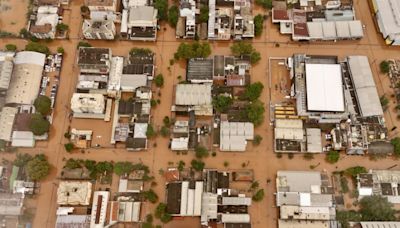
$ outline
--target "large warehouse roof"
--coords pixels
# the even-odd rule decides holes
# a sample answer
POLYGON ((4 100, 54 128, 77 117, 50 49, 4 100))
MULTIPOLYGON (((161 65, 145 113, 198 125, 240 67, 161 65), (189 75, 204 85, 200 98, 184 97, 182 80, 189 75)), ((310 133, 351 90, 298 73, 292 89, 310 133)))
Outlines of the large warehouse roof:
POLYGON ((306 64, 306 75, 307 97, 307 106, 308 110, 313 111, 327 111, 344 112, 344 101, 342 81, 341 70, 341 66, 338 64, 306 64))
POLYGON ((211 85, 209 84, 178 84, 176 88, 176 94, 175 101, 176 105, 210 105, 211 103, 211 85))
POLYGON ((367 56, 348 56, 348 63, 351 74, 353 81, 361 114, 361 116, 365 117, 374 116, 382 116, 383 112, 379 97, 368 60, 367 56))
POLYGON ((400 40, 400 22, 399 24, 400 18, 400 0, 372 0, 373 4, 376 9, 376 16, 378 25, 383 36, 385 39, 388 35, 392 40, 400 40))

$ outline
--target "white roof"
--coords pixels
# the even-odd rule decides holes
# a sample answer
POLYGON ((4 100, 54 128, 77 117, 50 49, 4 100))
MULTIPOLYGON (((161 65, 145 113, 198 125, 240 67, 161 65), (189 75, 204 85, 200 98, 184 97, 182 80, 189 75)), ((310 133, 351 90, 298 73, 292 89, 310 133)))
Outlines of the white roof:
POLYGON ((12 134, 12 141, 11 145, 14 147, 34 147, 35 145, 35 141, 33 133, 30 131, 14 131, 12 134))
POLYGON ((373 0, 373 2, 377 9, 377 14, 376 16, 378 23, 379 28, 383 35, 383 37, 385 37, 389 36, 392 40, 396 39, 400 39, 400 1, 398 0, 373 0))
POLYGON ((322 25, 324 37, 326 39, 335 39, 337 36, 336 32, 335 23, 333 21, 330 21, 326 22, 322 22, 322 25))
POLYGON ((178 138, 173 138, 171 142, 171 150, 188 150, 188 148, 189 138, 187 137, 182 137, 178 138))
POLYGON ((157 22, 157 9, 151 6, 137 6, 139 7, 134 7, 130 8, 129 12, 128 27, 139 26, 156 26, 157 22))
POLYGON ((361 113, 361 116, 365 117, 372 116, 382 116, 383 112, 379 97, 368 60, 367 56, 348 56, 348 62, 356 93, 361 113))
POLYGON ((321 153, 322 151, 322 144, 321 133, 321 129, 317 128, 308 128, 306 129, 307 145, 307 152, 312 153, 321 153))
POLYGON ((103 228, 106 220, 107 210, 107 206, 110 193, 107 191, 95 191, 93 195, 92 209, 91 214, 91 218, 90 227, 93 228, 103 228), (98 222, 96 218, 96 217, 99 217, 98 222), (97 200, 101 197, 101 201, 97 200), (100 203, 102 205, 97 205, 100 203))
POLYGON ((179 84, 176 87, 175 105, 210 105, 211 103, 211 84, 179 84))
POLYGON ((364 36, 363 31, 362 25, 361 21, 357 20, 353 21, 348 21, 349 28, 350 30, 350 34, 352 38, 359 38, 364 36))
POLYGON ((327 111, 344 112, 344 99, 342 82, 341 67, 339 64, 306 64, 306 74, 307 96, 307 106, 308 110, 313 111, 327 111))
POLYGON ((222 197, 222 205, 245 205, 250 206, 252 201, 252 199, 248 197, 222 197))
POLYGON ((220 129, 220 151, 245 151, 247 143, 246 140, 253 140, 254 136, 254 124, 247 122, 234 122, 222 121, 220 129))
POLYGON ((121 89, 124 91, 129 91, 133 92, 139 87, 146 86, 147 84, 147 76, 145 75, 140 75, 126 74, 122 74, 120 84, 121 82, 121 89))
POLYGON ((392 222, 378 221, 376 222, 360 222, 361 226, 361 228, 400 228, 400 222, 392 222))
POLYGON ((147 138, 146 134, 148 126, 148 124, 146 123, 135 123, 134 128, 134 138, 145 138, 143 139, 147 138))
POLYGON ((250 223, 250 215, 248 214, 222 214, 221 218, 221 222, 224 223, 250 223))
POLYGON ((203 182, 198 180, 195 184, 195 188, 193 189, 189 188, 189 182, 187 181, 183 181, 181 185, 181 196, 180 215, 183 216, 200 216, 201 214, 202 197, 203 187, 203 182))
POLYGON ((363 188, 358 188, 359 195, 362 196, 371 196, 373 194, 372 189, 373 188, 369 188, 361 187, 363 188))
POLYGON ((90 182, 68 181, 61 181, 57 190, 57 204, 64 205, 89 205, 90 203, 90 199, 92 191, 92 185, 90 182))
POLYGON ((335 22, 336 26, 337 34, 338 38, 350 38, 351 36, 348 22, 346 21, 337 21, 335 22))
POLYGON ((3 107, 2 111, 0 113, 0 139, 6 141, 11 141, 12 131, 12 129, 15 117, 18 111, 18 109, 13 107, 3 107))
POLYGON ((309 34, 309 37, 313 39, 323 39, 324 37, 323 31, 322 28, 322 23, 318 22, 307 22, 307 26, 309 34))

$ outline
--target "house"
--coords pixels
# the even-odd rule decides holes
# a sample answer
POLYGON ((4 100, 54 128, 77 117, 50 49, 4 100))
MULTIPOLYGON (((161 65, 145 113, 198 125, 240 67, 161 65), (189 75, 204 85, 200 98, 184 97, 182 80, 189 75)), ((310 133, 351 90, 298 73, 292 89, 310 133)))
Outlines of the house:
POLYGON ((106 102, 104 96, 100 94, 74 93, 71 99, 71 110, 73 111, 74 117, 79 118, 98 118, 103 119, 105 115, 105 110, 106 102))
POLYGON ((118 1, 116 0, 85 0, 85 4, 89 9, 91 11, 109 11, 116 12, 117 10, 118 1))
POLYGON ((391 45, 400 45, 400 25, 398 21, 400 12, 400 2, 396 0, 371 0, 371 7, 378 25, 380 32, 381 32, 386 44, 391 45))
POLYGON ((85 39, 97 39, 110 40, 114 40, 116 33, 114 22, 110 20, 89 20, 85 19, 82 26, 82 32, 85 39))
POLYGON ((120 197, 119 196, 118 201, 111 201, 110 214, 110 219, 109 224, 114 224, 118 222, 125 223, 140 222, 140 213, 142 202, 135 201, 126 197, 120 197))
POLYGON ((400 222, 387 222, 383 221, 365 222, 361 221, 360 223, 359 221, 360 228, 376 228, 374 227, 383 228, 396 228, 400 227, 400 222))
POLYGON ((88 74, 108 75, 110 68, 111 63, 110 60, 112 56, 111 49, 107 48, 84 47, 80 47, 79 49, 78 60, 78 64, 81 73, 88 74))
POLYGON ((125 11, 125 17, 123 12, 121 26, 121 35, 131 40, 152 41, 156 41, 157 27, 157 9, 151 6, 140 6, 136 7, 132 7, 127 11, 125 11))
POLYGON ((68 181, 61 181, 59 184, 57 191, 57 204, 62 205, 72 205, 76 206, 80 205, 85 206, 89 205, 92 193, 92 183, 90 182, 68 181))
POLYGON ((177 38, 186 38, 193 39, 195 38, 196 30, 196 4, 195 0, 182 0, 180 1, 179 10, 179 16, 176 30, 176 34, 177 38))
POLYGON ((274 138, 274 148, 275 152, 300 152, 305 151, 305 146, 306 140, 304 131, 303 126, 303 121, 300 119, 275 119, 274 138))
POLYGON ((80 130, 73 128, 70 133, 71 134, 70 139, 71 141, 74 145, 74 147, 82 149, 89 148, 91 147, 91 143, 93 131, 89 130, 80 130))
POLYGON ((379 195, 388 199, 388 201, 394 204, 400 204, 400 194, 398 190, 400 186, 400 171, 388 170, 369 170, 369 172, 360 174, 357 177, 357 187, 359 194, 359 200, 366 196, 379 195))
POLYGON ((91 216, 89 215, 79 215, 69 214, 67 215, 57 215, 56 223, 55 227, 58 228, 67 228, 73 226, 71 227, 78 228, 86 228, 90 227, 90 220, 91 216))
POLYGON ((279 207, 280 214, 278 224, 278 228, 287 228, 292 227, 296 224, 300 227, 327 227, 329 228, 338 227, 338 224, 336 220, 336 213, 333 196, 334 191, 331 185, 327 174, 313 171, 278 171, 276 181, 276 186, 277 190, 276 197, 276 206, 279 207))
POLYGON ((187 151, 189 148, 189 121, 177 120, 179 121, 175 121, 172 131, 171 138, 171 150, 176 151, 187 151))
POLYGON ((37 10, 36 18, 35 19, 32 23, 29 28, 29 32, 34 36, 39 39, 54 39, 56 34, 56 28, 59 21, 58 9, 59 8, 55 6, 51 6, 45 5, 47 6, 39 6, 37 10))

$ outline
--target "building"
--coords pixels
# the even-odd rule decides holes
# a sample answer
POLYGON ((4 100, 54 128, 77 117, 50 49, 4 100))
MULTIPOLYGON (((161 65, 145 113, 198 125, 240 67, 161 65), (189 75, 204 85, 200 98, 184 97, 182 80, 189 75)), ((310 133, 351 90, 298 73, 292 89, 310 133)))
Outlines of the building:
POLYGON ((144 182, 141 180, 133 180, 122 178, 120 178, 119 183, 118 192, 123 193, 139 193, 143 190, 143 186, 144 182))
POLYGON ((102 21, 96 20, 89 20, 85 19, 83 22, 82 29, 82 33, 85 39, 97 39, 110 40, 114 40, 116 33, 114 22, 110 20, 100 20, 102 21))
POLYGON ((13 60, 15 53, 11 52, 0 52, 0 110, 5 104, 5 100, 10 83, 12 75, 13 69, 13 64, 14 66, 13 60))
POLYGON ((180 1, 179 10, 179 17, 176 29, 176 37, 179 38, 186 38, 193 39, 195 38, 196 30, 196 2, 193 0, 182 0, 180 1))
POLYGON ((305 151, 305 146, 306 140, 303 125, 303 121, 300 119, 275 119, 274 138, 274 148, 275 152, 298 152, 305 151))
POLYGON ((71 99, 71 110, 73 111, 74 117, 79 118, 100 118, 100 119, 104 118, 105 114, 105 110, 106 102, 104 96, 101 94, 94 94, 78 93, 74 93, 71 99))
POLYGON ((116 12, 117 10, 118 1, 116 0, 85 0, 85 4, 89 9, 91 11, 109 11, 116 12))
POLYGON ((107 191, 95 191, 93 195, 93 198, 91 216, 90 227, 93 228, 102 228, 105 226, 107 215, 107 207, 110 195, 111 194, 107 191))
POLYGON ((77 228, 89 228, 90 226, 90 220, 91 216, 89 215, 58 215, 57 217, 56 224, 55 228, 68 228, 72 227, 77 228))
POLYGON ((29 32, 34 36, 39 39, 54 39, 56 35, 57 26, 59 22, 58 7, 54 6, 39 6, 37 10, 37 12, 35 20, 30 22, 32 23, 29 28, 29 32))
POLYGON ((11 79, 5 100, 5 104, 16 105, 32 105, 34 101, 38 96, 42 77, 43 69, 45 62, 45 55, 37 52, 25 51, 16 53, 14 60, 14 66, 12 75, 11 79))
POLYGON ((360 199, 366 196, 379 195, 387 198, 390 203, 396 204, 400 204, 400 190, 399 192, 400 184, 400 171, 382 170, 369 170, 368 173, 359 174, 357 177, 357 187, 359 194, 359 199, 360 199))
POLYGON ((131 7, 127 10, 124 10, 123 13, 121 25, 121 35, 126 38, 132 40, 152 41, 156 41, 157 29, 157 18, 158 10, 151 6, 138 6, 136 7, 131 7))
POLYGON ((119 222, 124 223, 140 222, 140 218, 141 202, 134 201, 130 199, 125 199, 129 197, 119 197, 118 201, 111 201, 110 215, 110 219, 109 224, 114 224, 119 222))
POLYGON ((12 193, 0 193, 0 215, 3 216, 18 216, 23 214, 23 208, 24 194, 22 193, 10 194, 12 193))
POLYGON ((400 2, 397 0, 370 0, 373 13, 375 14, 375 18, 380 31, 381 32, 386 44, 391 45, 400 45, 400 26, 399 22, 400 6, 400 2))
POLYGON ((189 121, 185 121, 179 120, 175 122, 172 130, 171 139, 171 150, 176 151, 187 151, 189 148, 189 132, 190 130, 189 125, 189 121))
POLYGON ((176 84, 175 99, 175 105, 172 107, 173 111, 184 111, 188 112, 190 111, 194 111, 196 115, 205 116, 209 116, 213 115, 213 111, 211 95, 211 84, 176 84))
POLYGON ((247 122, 234 122, 222 121, 220 129, 220 150, 223 151, 243 152, 246 150, 247 140, 254 140, 254 127, 253 123, 247 122))
POLYGON ((7 142, 10 142, 12 138, 13 128, 15 118, 18 111, 18 109, 13 107, 4 107, 0 112, 0 140, 3 140, 7 142))
POLYGON ((329 228, 338 227, 336 220, 336 213, 333 196, 334 191, 332 186, 330 184, 329 177, 324 173, 309 171, 278 171, 276 182, 277 187, 276 200, 276 206, 279 207, 280 215, 278 223, 278 228, 303 227, 312 227, 319 228, 325 227, 329 228))
POLYGON ((213 81, 213 59, 200 58, 197 58, 193 59, 189 59, 188 63, 187 68, 186 80, 191 83, 212 83, 213 81))
POLYGON ((59 184, 57 191, 57 204, 62 205, 68 205, 79 206, 77 205, 85 206, 89 205, 92 193, 92 183, 90 182, 68 181, 61 181, 59 184))
POLYGON ((78 65, 80 69, 81 74, 89 74, 108 75, 108 74, 110 70, 111 61, 110 60, 112 56, 111 49, 107 48, 84 47, 80 47, 79 50, 78 61, 78 65))
POLYGON ((381 221, 378 221, 374 222, 359 222, 360 228, 399 228, 400 226, 400 222, 389 222, 381 221))
POLYGON ((166 191, 167 199, 167 212, 173 216, 201 216, 201 207, 203 188, 203 182, 201 181, 192 182, 186 181, 181 182, 177 182, 169 183, 168 182, 166 191))
POLYGON ((94 131, 88 130, 78 130, 74 128, 72 128, 70 134, 71 134, 70 139, 71 141, 74 145, 74 147, 82 149, 90 148, 91 147, 91 143, 93 132, 94 131))

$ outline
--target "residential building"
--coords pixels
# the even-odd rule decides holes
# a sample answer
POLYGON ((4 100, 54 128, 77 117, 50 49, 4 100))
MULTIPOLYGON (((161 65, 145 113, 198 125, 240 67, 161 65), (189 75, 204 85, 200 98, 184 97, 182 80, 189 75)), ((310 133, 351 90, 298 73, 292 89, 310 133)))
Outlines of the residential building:
POLYGON ((83 35, 85 39, 97 39, 110 40, 114 40, 116 33, 114 22, 110 20, 104 20, 100 21, 96 20, 89 20, 85 19, 83 23, 82 30, 83 35))
POLYGON ((109 224, 114 224, 119 222, 124 223, 140 222, 140 213, 142 202, 134 201, 134 200, 127 197, 119 197, 117 201, 111 201, 110 215, 110 219, 109 224))
POLYGON ((120 1, 114 0, 85 0, 85 4, 89 9, 91 11, 109 11, 116 12, 117 10, 118 2, 120 1))
POLYGON ((90 227, 90 220, 91 216, 89 215, 57 215, 57 218, 55 227, 58 228, 66 228, 70 227, 81 228, 86 228, 90 227))
POLYGON ((85 206, 89 205, 91 201, 90 201, 92 193, 92 183, 90 182, 68 181, 61 181, 59 184, 57 191, 57 204, 60 205, 72 205, 76 206, 81 205, 85 206))
POLYGON ((71 141, 74 145, 74 147, 82 149, 90 148, 91 147, 91 143, 93 132, 92 130, 78 130, 74 128, 72 128, 70 134, 71 134, 70 139, 71 141))
POLYGON ((74 113, 74 117, 89 118, 104 118, 105 112, 105 106, 106 104, 104 96, 100 94, 74 93, 71 99, 71 109, 74 113))
POLYGON ((279 207, 280 214, 278 224, 279 228, 302 227, 323 228, 321 227, 333 228, 337 228, 338 224, 336 221, 336 213, 333 196, 334 191, 331 185, 327 174, 313 171, 278 171, 276 182, 277 187, 276 200, 276 206, 279 207))
POLYGON ((196 4, 195 0, 182 0, 180 1, 179 10, 179 17, 176 29, 176 34, 177 38, 186 38, 193 39, 195 38, 196 30, 196 4))
POLYGON ((81 75, 83 73, 90 74, 107 75, 107 77, 110 70, 110 64, 111 66, 110 60, 112 56, 111 49, 107 48, 84 47, 80 47, 79 49, 78 60, 78 65, 80 68, 81 75))
POLYGON ((31 21, 30 27, 29 28, 29 32, 34 36, 39 39, 54 39, 56 35, 56 28, 59 21, 58 9, 60 9, 58 7, 54 6, 39 6, 37 10, 37 14, 36 15, 35 20, 31 21))
POLYGON ((400 9, 400 1, 396 0, 370 0, 372 10, 375 15, 375 18, 380 31, 381 32, 386 44, 391 45, 400 45, 400 25, 399 21, 400 9))
POLYGON ((188 112, 190 111, 194 111, 196 115, 211 116, 213 113, 212 101, 211 96, 211 84, 179 84, 176 86, 175 99, 175 104, 172 109, 175 111, 184 111, 188 112))
POLYGON ((394 204, 400 204, 400 171, 384 170, 369 170, 369 172, 360 174, 357 177, 357 187, 359 194, 359 200, 366 196, 379 195, 384 197, 388 199, 388 201, 394 204))
POLYGON ((135 7, 131 7, 127 10, 124 10, 123 13, 121 25, 121 35, 126 38, 132 40, 152 41, 156 41, 157 29, 157 10, 152 6, 139 6, 135 7))
POLYGON ((189 121, 177 120, 174 124, 172 131, 171 138, 171 150, 176 151, 187 151, 189 148, 189 132, 190 130, 189 125, 189 121))
POLYGON ((254 127, 253 123, 247 122, 234 122, 222 121, 220 128, 220 150, 223 151, 243 152, 246 150, 247 140, 254 140, 254 127))

